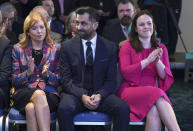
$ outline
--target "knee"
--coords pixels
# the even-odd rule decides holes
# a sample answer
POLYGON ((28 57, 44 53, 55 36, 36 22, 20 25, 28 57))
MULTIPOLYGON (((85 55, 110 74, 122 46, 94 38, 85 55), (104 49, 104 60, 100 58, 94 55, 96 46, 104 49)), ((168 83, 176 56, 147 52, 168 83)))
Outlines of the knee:
POLYGON ((73 106, 69 105, 67 106, 59 106, 58 109, 59 112, 67 113, 67 114, 75 111, 75 108, 73 106))
POLYGON ((28 103, 25 107, 25 111, 27 116, 34 117, 35 115, 35 111, 34 104, 30 102, 31 103, 28 103))
POLYGON ((156 104, 162 104, 166 102, 167 101, 163 98, 165 97, 160 97, 156 102, 156 104))
POLYGON ((159 113, 156 106, 154 105, 153 105, 149 112, 147 116, 149 116, 147 117, 155 120, 156 119, 160 119, 159 113))
POLYGON ((31 100, 34 101, 40 101, 45 100, 46 96, 44 91, 42 90, 36 90, 33 94, 31 100))
POLYGON ((116 106, 116 111, 117 113, 126 115, 127 113, 129 115, 130 110, 129 106, 126 102, 122 101, 124 102, 120 102, 118 106, 116 106))

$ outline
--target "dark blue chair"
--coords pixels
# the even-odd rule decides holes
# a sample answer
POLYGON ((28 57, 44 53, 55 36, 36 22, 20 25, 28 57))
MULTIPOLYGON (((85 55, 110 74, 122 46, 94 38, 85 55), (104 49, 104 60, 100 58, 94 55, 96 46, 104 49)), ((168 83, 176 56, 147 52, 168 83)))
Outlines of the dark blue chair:
POLYGON ((93 126, 91 125, 95 126, 93 125, 101 126, 105 126, 108 131, 110 131, 111 130, 112 118, 106 114, 103 113, 90 111, 91 112, 84 112, 77 114, 74 118, 74 125, 86 125, 93 126))
POLYGON ((3 109, 0 109, 0 117, 4 115, 4 113, 3 109))
POLYGON ((4 129, 4 131, 8 131, 8 121, 5 116, 4 116, 5 114, 3 109, 0 109, 0 131, 3 131, 3 129, 4 129), (6 123, 3 123, 3 121, 6 123), (6 120, 4 121, 4 119, 6 120), (4 117, 5 117, 5 118, 4 117), (4 127, 4 128, 3 128, 4 127))
POLYGON ((2 125, 3 127, 2 123, 3 125, 3 118, 4 112, 3 114, 3 109, 0 109, 0 130, 2 130, 2 125))
MULTIPOLYGON (((8 115, 9 129, 9 131, 15 130, 19 130, 19 125, 22 124, 26 124, 26 120, 25 116, 20 113, 19 111, 14 108, 11 108, 8 115)), ((52 114, 51 112, 50 119, 51 125, 51 129, 53 129, 53 131, 57 130, 56 129, 56 114, 54 111, 52 114)))

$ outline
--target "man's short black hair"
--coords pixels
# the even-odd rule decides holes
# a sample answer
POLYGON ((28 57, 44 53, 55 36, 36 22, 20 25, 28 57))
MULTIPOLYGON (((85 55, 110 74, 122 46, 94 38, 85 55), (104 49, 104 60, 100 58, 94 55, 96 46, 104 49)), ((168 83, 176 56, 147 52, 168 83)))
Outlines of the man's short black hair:
POLYGON ((117 5, 121 4, 125 4, 130 3, 134 6, 134 4, 133 0, 119 0, 118 4, 117 5))
POLYGON ((93 21, 99 22, 100 18, 98 14, 97 10, 91 7, 82 7, 78 8, 75 12, 76 12, 76 15, 83 15, 84 13, 88 13, 89 14, 89 18, 92 22, 93 21))

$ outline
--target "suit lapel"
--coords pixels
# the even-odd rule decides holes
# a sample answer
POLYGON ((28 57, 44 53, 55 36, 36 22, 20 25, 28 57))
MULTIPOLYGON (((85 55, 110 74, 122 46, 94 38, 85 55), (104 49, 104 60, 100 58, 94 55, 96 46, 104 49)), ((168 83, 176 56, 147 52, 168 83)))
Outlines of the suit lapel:
POLYGON ((80 63, 82 67, 85 63, 84 57, 84 53, 81 39, 79 38, 74 38, 74 41, 73 39, 72 44, 74 44, 76 45, 71 47, 73 47, 72 52, 74 49, 74 54, 76 54, 78 55, 74 57, 79 57, 80 63))
POLYGON ((121 33, 119 34, 120 36, 119 37, 121 41, 127 39, 124 34, 121 26, 119 22, 118 26, 117 26, 119 31, 117 31, 121 33))
POLYGON ((100 37, 101 36, 97 36, 96 47, 95 56, 94 63, 94 67, 96 65, 101 58, 103 58, 104 54, 104 50, 103 52, 104 49, 103 42, 100 37))

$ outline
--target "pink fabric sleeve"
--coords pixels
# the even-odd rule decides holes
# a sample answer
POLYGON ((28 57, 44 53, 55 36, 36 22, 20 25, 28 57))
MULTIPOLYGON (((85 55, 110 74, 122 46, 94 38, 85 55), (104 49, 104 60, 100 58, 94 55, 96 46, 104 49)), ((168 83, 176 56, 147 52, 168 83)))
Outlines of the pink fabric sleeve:
POLYGON ((165 45, 161 44, 158 45, 163 49, 163 54, 161 58, 161 60, 165 66, 165 69, 166 75, 165 79, 163 79, 159 78, 159 84, 161 89, 165 91, 168 90, 174 81, 174 80, 170 67, 168 56, 167 47, 166 49, 165 45))
POLYGON ((126 41, 122 46, 119 53, 119 65, 121 74, 126 81, 131 85, 129 86, 137 86, 139 82, 142 70, 141 67, 141 62, 138 62, 134 64, 132 64, 132 56, 133 58, 132 54, 136 54, 130 45, 130 42, 128 41, 126 41))

